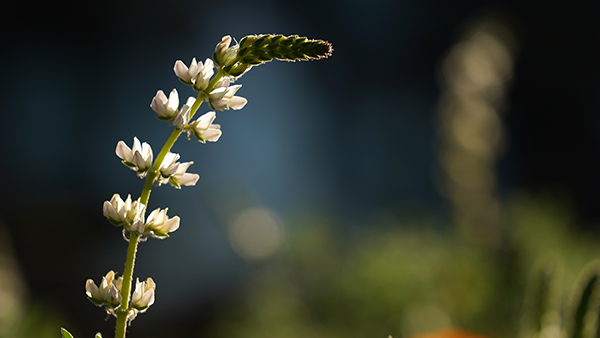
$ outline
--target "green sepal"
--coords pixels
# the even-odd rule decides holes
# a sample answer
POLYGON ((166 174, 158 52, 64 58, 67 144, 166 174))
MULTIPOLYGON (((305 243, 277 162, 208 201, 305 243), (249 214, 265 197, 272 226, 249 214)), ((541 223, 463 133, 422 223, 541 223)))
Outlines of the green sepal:
POLYGON ((178 189, 180 189, 181 188, 179 183, 172 177, 170 177, 169 180, 170 183, 178 189))
POLYGON ((212 61, 213 59, 214 64, 220 67, 224 66, 220 63, 218 56, 217 58, 217 55, 216 50, 215 52, 214 50, 212 57, 212 61))
POLYGON ((247 48, 253 45, 257 38, 257 36, 255 35, 251 35, 243 37, 239 44, 240 48, 240 52, 242 48, 247 48))
POLYGON ((128 161, 123 160, 122 163, 127 166, 130 167, 135 167, 137 166, 133 163, 128 161))
POLYGON ((155 230, 152 230, 153 235, 157 237, 162 239, 170 237, 167 233, 160 232, 155 230))
POLYGON ((124 225, 127 223, 124 221, 118 222, 107 217, 107 220, 109 220, 109 222, 115 226, 119 227, 124 225))
POLYGON ((282 35, 277 35, 271 38, 272 44, 279 44, 283 40, 286 38, 282 35))
POLYGON ((149 308, 149 306, 139 307, 132 305, 132 309, 133 308, 139 311, 143 311, 149 308))
POLYGON ((88 297, 88 301, 89 300, 93 303, 98 306, 101 306, 105 304, 105 301, 100 300, 90 297, 88 297))
POLYGON ((174 117, 169 117, 157 116, 157 119, 164 121, 169 121, 173 120, 174 117))
POLYGON ((180 78, 178 79, 183 83, 187 85, 193 85, 193 83, 191 82, 186 81, 180 78))
POLYGON ((261 35, 253 44, 255 48, 259 48, 271 42, 268 35, 261 35))
POLYGON ((247 64, 237 64, 237 65, 230 67, 229 68, 228 74, 234 77, 238 77, 242 75, 248 70, 251 68, 251 65, 247 64))
POLYGON ((66 329, 62 328, 61 329, 62 337, 65 338, 74 338, 73 335, 69 333, 66 329))

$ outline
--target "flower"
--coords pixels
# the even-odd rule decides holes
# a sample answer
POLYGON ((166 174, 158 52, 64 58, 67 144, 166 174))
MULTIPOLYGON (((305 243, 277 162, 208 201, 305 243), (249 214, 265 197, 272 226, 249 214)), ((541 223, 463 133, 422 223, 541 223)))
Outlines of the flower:
POLYGON ((176 162, 179 158, 179 154, 167 153, 160 169, 161 177, 159 177, 158 182, 159 186, 163 184, 169 183, 179 190, 181 185, 188 186, 194 186, 199 179, 199 175, 185 172, 193 163, 193 161, 182 163, 176 162))
POLYGON ((191 117, 191 108, 195 102, 197 100, 193 97, 189 97, 186 103, 182 107, 179 113, 175 119, 174 118, 173 125, 178 129, 183 129, 186 124, 190 121, 191 117))
POLYGON ((170 177, 169 182, 173 186, 178 189, 180 189, 181 185, 188 186, 194 186, 199 179, 200 178, 198 174, 186 173, 187 169, 195 162, 191 161, 189 162, 181 163, 178 168, 176 172, 170 177))
POLYGON ((119 194, 115 193, 112 197, 110 201, 105 201, 103 205, 103 215, 112 223, 118 226, 126 224, 130 225, 138 220, 143 219, 144 215, 145 205, 141 203, 139 199, 132 202, 130 194, 125 201, 122 200, 119 194))
POLYGON ((132 295, 131 306, 142 313, 144 312, 154 303, 155 297, 154 295, 156 286, 155 282, 150 277, 145 281, 140 283, 136 277, 136 285, 135 290, 132 295))
POLYGON ((163 238, 169 237, 168 233, 175 231, 179 228, 180 218, 177 216, 170 218, 167 215, 168 208, 163 209, 157 208, 151 212, 147 219, 145 226, 145 231, 144 235, 162 239, 163 238))
POLYGON ((212 123, 216 117, 215 111, 211 111, 204 114, 197 119, 197 120, 190 124, 191 130, 193 134, 200 142, 205 143, 206 141, 215 142, 219 139, 222 134, 219 124, 212 124, 212 123))
POLYGON ((158 118, 162 120, 169 120, 173 119, 176 115, 178 110, 179 103, 179 99, 178 94, 176 89, 173 89, 170 94, 168 100, 167 98, 162 90, 158 90, 150 105, 153 110, 159 115, 158 118))
POLYGON ((179 190, 181 185, 188 186, 194 186, 199 178, 198 174, 186 173, 187 169, 194 163, 192 161, 184 163, 176 162, 181 158, 179 154, 168 152, 163 161, 159 169, 161 175, 158 180, 158 185, 169 183, 179 190))
POLYGON ((120 277, 115 280, 115 272, 111 270, 103 277, 99 287, 98 288, 92 279, 88 279, 86 282, 86 294, 89 300, 99 306, 108 306, 112 308, 118 307, 120 305, 122 298, 120 291, 122 286, 123 279, 120 277))
POLYGON ((197 62, 195 56, 192 60, 189 69, 181 60, 177 60, 175 64, 174 69, 175 74, 179 77, 181 81, 189 85, 192 84, 191 80, 197 75, 199 71, 197 62))
POLYGON ((180 154, 168 152, 163 161, 159 169, 160 173, 163 178, 168 178, 175 174, 180 164, 181 163, 176 161, 180 158, 180 154))
POLYGON ((204 63, 200 62, 198 63, 193 57, 189 69, 181 60, 177 60, 174 67, 175 74, 179 77, 181 81, 188 85, 193 85, 194 89, 198 91, 201 91, 206 89, 210 80, 214 73, 214 64, 211 59, 207 58, 204 63))
POLYGON ((218 43, 213 54, 213 58, 215 63, 220 66, 223 67, 227 66, 235 60, 237 56, 238 47, 237 43, 235 46, 229 47, 232 40, 231 36, 227 35, 222 38, 221 42, 218 43))
POLYGON ((139 177, 143 178, 152 165, 153 155, 152 150, 149 144, 145 142, 142 145, 137 137, 134 137, 133 147, 129 148, 124 141, 119 141, 116 148, 116 154, 123 160, 122 162, 133 170, 136 170, 139 177))
POLYGON ((241 87, 241 85, 236 85, 230 86, 230 78, 224 78, 220 84, 222 85, 215 89, 209 94, 209 102, 212 108, 223 111, 230 108, 236 110, 242 109, 247 103, 247 99, 234 95, 241 87))

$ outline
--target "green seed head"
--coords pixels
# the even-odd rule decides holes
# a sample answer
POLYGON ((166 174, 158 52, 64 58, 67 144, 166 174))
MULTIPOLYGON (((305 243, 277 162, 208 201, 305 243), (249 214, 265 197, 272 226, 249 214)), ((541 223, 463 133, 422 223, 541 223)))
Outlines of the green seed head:
POLYGON ((302 61, 317 60, 331 56, 333 50, 332 44, 326 41, 309 39, 296 35, 286 36, 280 35, 262 34, 260 35, 250 35, 243 38, 239 43, 236 58, 231 60, 223 69, 228 75, 235 77, 239 77, 252 67, 271 61, 274 59, 294 62, 298 60, 302 61))

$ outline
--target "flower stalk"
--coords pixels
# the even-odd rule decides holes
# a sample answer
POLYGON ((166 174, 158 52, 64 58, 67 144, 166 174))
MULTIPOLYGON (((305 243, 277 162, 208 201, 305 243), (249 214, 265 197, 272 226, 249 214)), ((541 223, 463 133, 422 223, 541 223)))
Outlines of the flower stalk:
MULTIPOLYGON (((182 133, 186 132, 188 140, 192 135, 202 143, 215 142, 222 136, 220 125, 211 123, 216 119, 216 113, 212 111, 191 122, 202 103, 206 101, 213 110, 240 110, 247 104, 247 99, 234 95, 242 86, 231 84, 251 68, 274 59, 291 61, 321 59, 331 55, 331 44, 321 40, 309 40, 296 35, 285 37, 281 35, 251 35, 242 39, 240 43, 230 46, 233 39, 226 35, 216 47, 212 58, 198 63, 194 57, 188 68, 180 59, 175 64, 174 71, 181 81, 197 92, 196 98, 190 96, 183 106, 179 108, 179 95, 176 89, 171 90, 168 99, 162 90, 158 90, 150 105, 157 114, 158 119, 169 122, 175 128, 155 158, 151 146, 135 137, 131 148, 123 141, 119 141, 115 152, 124 165, 135 171, 138 177, 146 179, 140 197, 134 201, 129 194, 124 201, 119 194, 114 194, 110 201, 105 201, 103 207, 104 216, 115 226, 123 227, 123 236, 129 242, 122 276, 117 278, 115 272, 111 271, 103 278, 99 288, 92 279, 86 282, 86 295, 95 305, 104 307, 107 313, 116 317, 115 338, 125 338, 127 328, 139 313, 143 313, 154 303, 156 284, 151 277, 140 283, 138 278, 132 295, 133 273, 139 243, 151 237, 160 239, 169 238, 168 234, 179 228, 180 218, 167 216, 168 208, 157 208, 146 217, 149 199, 154 185, 169 183, 176 188, 195 185, 199 178, 198 174, 186 173, 193 161, 179 163, 180 154, 171 153, 171 149, 182 133)), ((63 329, 63 335, 69 334, 63 329)))

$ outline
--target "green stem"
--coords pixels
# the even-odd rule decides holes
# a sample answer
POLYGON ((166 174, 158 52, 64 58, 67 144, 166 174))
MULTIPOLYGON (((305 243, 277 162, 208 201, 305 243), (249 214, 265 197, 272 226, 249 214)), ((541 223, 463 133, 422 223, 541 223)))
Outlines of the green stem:
MULTIPOLYGON (((120 309, 116 311, 117 319, 115 333, 115 338, 126 338, 127 319, 135 261, 139 236, 131 233, 127 253, 124 272, 123 273, 123 281, 121 293, 123 298, 121 304, 120 309)), ((160 174, 159 171, 161 165, 167 155, 183 131, 179 129, 175 129, 167 140, 156 158, 152 167, 149 171, 139 201, 147 207, 151 191, 154 183, 160 174)), ((206 98, 208 93, 213 90, 217 82, 224 76, 220 69, 210 82, 206 91, 199 93, 196 100, 190 109, 190 119, 194 116, 200 106, 206 98)))
POLYGON ((129 308, 129 297, 130 297, 133 272, 139 236, 132 233, 129 242, 125 266, 123 276, 123 281, 121 293, 122 297, 123 297, 120 308, 117 312, 117 320, 115 332, 115 338, 125 338, 126 333, 128 308, 129 308))

